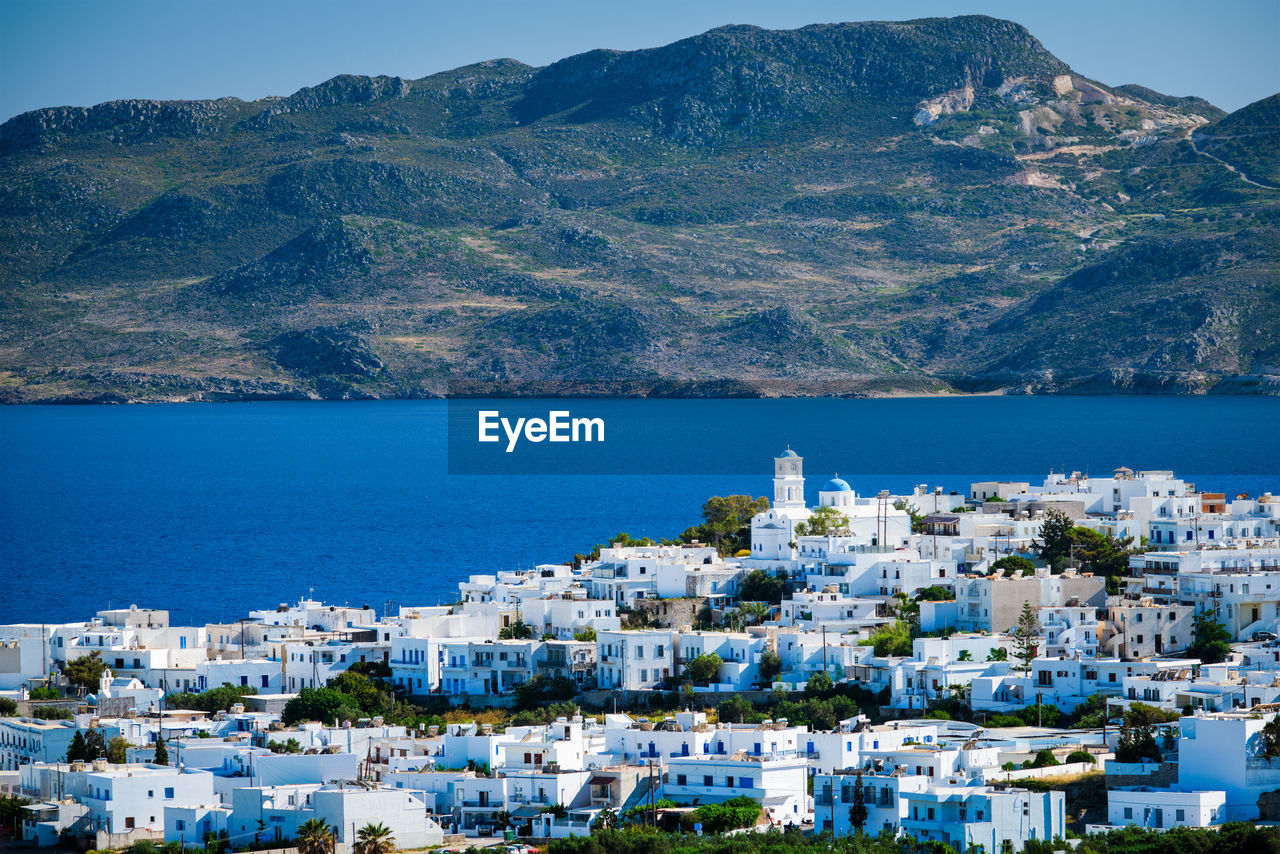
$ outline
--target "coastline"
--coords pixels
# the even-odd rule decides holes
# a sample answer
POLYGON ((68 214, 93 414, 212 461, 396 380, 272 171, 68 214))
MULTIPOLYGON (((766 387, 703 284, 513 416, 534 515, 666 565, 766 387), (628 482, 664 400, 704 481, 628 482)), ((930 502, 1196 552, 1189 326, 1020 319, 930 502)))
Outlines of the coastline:
POLYGON ((1024 396, 1280 396, 1280 374, 1233 375, 1216 378, 1182 373, 1127 375, 1105 372, 1081 377, 1006 377, 860 376, 834 379, 644 378, 613 380, 551 380, 527 383, 468 381, 418 387, 390 384, 374 385, 327 377, 312 384, 272 380, 144 374, 117 374, 105 382, 79 380, 24 383, 9 374, 9 383, 0 386, 0 405, 95 405, 293 401, 335 401, 453 399, 573 399, 596 398, 627 399, 871 399, 1024 396))

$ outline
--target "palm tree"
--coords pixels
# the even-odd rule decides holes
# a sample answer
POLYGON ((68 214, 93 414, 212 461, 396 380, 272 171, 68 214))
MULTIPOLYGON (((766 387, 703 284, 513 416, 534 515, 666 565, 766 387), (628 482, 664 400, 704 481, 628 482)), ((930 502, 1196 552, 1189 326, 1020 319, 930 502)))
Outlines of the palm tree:
POLYGON ((396 850, 395 840, 389 828, 380 823, 375 824, 370 823, 359 829, 355 848, 356 854, 393 854, 396 850))
POLYGON ((335 830, 327 825, 327 821, 322 818, 312 818, 302 823, 299 827, 294 840, 300 854, 329 854, 330 849, 335 835, 335 830))
POLYGON ((741 603, 739 607, 739 611, 745 618, 749 618, 754 624, 760 624, 768 619, 770 609, 768 603, 755 601, 741 603))

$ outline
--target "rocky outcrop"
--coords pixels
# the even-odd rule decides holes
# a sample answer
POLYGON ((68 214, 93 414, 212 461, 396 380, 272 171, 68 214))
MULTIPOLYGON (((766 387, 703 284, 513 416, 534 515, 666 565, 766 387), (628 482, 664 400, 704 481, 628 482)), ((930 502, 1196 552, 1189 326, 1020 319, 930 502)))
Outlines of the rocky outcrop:
POLYGON ((279 366, 301 376, 312 378, 322 377, 375 378, 384 372, 384 364, 363 339, 351 332, 333 327, 318 327, 313 329, 286 332, 271 340, 268 345, 274 360, 279 366))
POLYGON ((270 127, 272 117, 291 113, 306 112, 332 106, 362 104, 400 99, 408 96, 411 90, 411 83, 399 77, 381 76, 339 75, 313 87, 305 87, 292 95, 269 103, 263 110, 245 123, 247 127, 261 129, 270 127))
POLYGON ((212 101, 159 101, 134 99, 108 102, 91 107, 58 107, 41 109, 21 114, 0 125, 0 155, 9 155, 41 144, 53 142, 78 134, 100 133, 109 141, 125 144, 163 137, 191 137, 214 132, 242 103, 237 98, 212 101))
POLYGON ((296 300, 308 293, 326 290, 331 283, 362 273, 371 261, 371 254, 340 218, 326 219, 257 261, 246 264, 212 278, 203 286, 206 292, 234 297, 272 302, 296 300))
POLYGON ((998 87, 1007 77, 1064 73, 1067 69, 1019 25, 978 15, 949 19, 931 19, 893 24, 871 23, 816 25, 792 31, 772 31, 746 26, 723 27, 661 48, 628 52, 594 51, 557 62, 534 75, 515 113, 525 123, 567 111, 570 122, 622 118, 648 123, 665 136, 690 144, 707 144, 734 130, 747 132, 785 117, 790 121, 819 119, 828 113, 870 115, 872 105, 895 104, 906 110, 923 97, 965 101, 965 95, 947 95, 977 86, 998 87))

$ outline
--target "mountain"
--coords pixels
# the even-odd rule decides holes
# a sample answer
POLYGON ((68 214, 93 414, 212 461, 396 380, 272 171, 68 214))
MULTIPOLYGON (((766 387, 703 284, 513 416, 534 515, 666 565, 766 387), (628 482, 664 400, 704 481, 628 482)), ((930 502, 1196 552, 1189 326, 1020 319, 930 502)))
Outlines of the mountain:
POLYGON ((901 22, 816 25, 788 32, 729 26, 649 51, 591 51, 539 69, 500 59, 414 80, 343 75, 280 99, 165 102, 135 100, 31 111, 0 125, 0 399, 14 402, 367 397, 499 394, 754 395, 927 393, 932 392, 1280 392, 1280 102, 1274 96, 1228 115, 1199 98, 1168 96, 1136 84, 1110 87, 1075 73, 1014 22, 971 16, 901 22))

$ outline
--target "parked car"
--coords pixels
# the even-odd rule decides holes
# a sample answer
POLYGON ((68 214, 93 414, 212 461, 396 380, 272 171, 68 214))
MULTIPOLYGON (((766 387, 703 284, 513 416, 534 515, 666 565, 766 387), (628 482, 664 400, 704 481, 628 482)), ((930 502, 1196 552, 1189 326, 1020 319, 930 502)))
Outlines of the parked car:
POLYGON ((1277 640, 1277 635, 1271 631, 1254 631, 1251 636, 1252 640, 1256 642, 1277 640))

